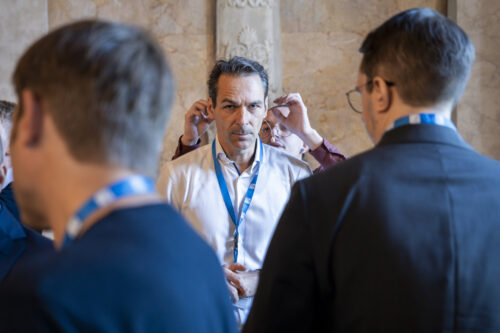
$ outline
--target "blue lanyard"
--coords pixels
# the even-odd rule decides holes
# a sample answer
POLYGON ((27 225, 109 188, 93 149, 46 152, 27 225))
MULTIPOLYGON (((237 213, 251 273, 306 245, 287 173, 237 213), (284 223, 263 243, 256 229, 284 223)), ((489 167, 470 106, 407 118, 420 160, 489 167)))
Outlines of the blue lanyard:
POLYGON ((440 114, 427 114, 421 113, 423 114, 414 114, 397 119, 394 123, 389 126, 386 131, 402 126, 406 125, 415 124, 429 124, 438 125, 450 128, 456 131, 456 127, 450 119, 440 114))
POLYGON ((82 228, 84 223, 87 218, 98 210, 115 202, 126 197, 143 194, 156 194, 154 182, 150 178, 140 175, 131 175, 131 176, 111 184, 97 191, 88 201, 84 203, 68 222, 66 230, 65 238, 63 243, 63 247, 69 244, 72 240, 76 238, 82 228))
POLYGON ((236 218, 235 210, 233 206, 225 180, 222 172, 221 167, 216 155, 216 143, 214 138, 212 146, 212 156, 213 154, 214 165, 221 193, 223 197, 226 207, 231 219, 235 226, 234 239, 234 247, 233 254, 235 263, 237 262, 239 241, 239 227, 245 219, 246 213, 251 203, 254 193, 259 173, 260 165, 262 163, 263 151, 262 141, 258 140, 260 145, 260 161, 257 165, 255 174, 248 188, 243 204, 239 219, 236 218))

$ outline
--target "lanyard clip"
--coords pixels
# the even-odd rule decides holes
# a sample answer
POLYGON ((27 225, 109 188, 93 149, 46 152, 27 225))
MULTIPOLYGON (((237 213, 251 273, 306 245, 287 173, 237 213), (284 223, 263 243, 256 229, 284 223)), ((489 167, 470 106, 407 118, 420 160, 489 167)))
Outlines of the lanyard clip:
POLYGON ((239 236, 239 233, 236 231, 234 235, 234 261, 236 264, 238 256, 239 236))

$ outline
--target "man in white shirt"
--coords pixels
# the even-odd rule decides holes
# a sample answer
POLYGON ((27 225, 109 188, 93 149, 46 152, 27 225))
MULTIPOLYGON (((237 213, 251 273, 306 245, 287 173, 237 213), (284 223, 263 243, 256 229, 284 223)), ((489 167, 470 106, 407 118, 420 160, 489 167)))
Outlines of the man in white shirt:
POLYGON ((2 188, 4 188, 10 184, 13 180, 11 163, 10 158, 10 133, 12 126, 12 115, 16 106, 14 103, 4 100, 0 100, 0 135, 4 149, 4 159, 7 169, 7 174, 2 188))
POLYGON ((160 193, 183 214, 197 232, 212 246, 223 265, 233 299, 238 323, 243 324, 249 311, 258 280, 258 275, 264 259, 268 245, 279 217, 289 196, 292 185, 298 180, 311 175, 311 170, 306 163, 260 141, 258 134, 263 120, 267 114, 268 98, 268 78, 262 66, 256 62, 244 58, 236 57, 228 61, 220 60, 214 66, 208 82, 209 93, 208 108, 209 116, 216 120, 217 136, 213 142, 166 164, 161 171, 157 186, 160 193))

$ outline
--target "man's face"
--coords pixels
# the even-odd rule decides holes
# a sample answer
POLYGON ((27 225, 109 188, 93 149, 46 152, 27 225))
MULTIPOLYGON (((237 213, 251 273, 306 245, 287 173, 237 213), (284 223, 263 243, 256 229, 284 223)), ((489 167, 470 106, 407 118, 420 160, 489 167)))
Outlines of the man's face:
POLYGON ((219 78, 218 83, 218 94, 215 108, 213 108, 213 104, 209 102, 209 112, 213 112, 214 117, 216 124, 218 136, 222 146, 227 154, 233 154, 238 152, 253 151, 260 128, 267 111, 267 101, 265 97, 262 82, 260 78, 257 74, 235 76, 222 74, 219 78))
POLYGON ((362 120, 369 135, 373 142, 375 137, 376 127, 376 119, 374 113, 373 106, 372 102, 370 98, 370 93, 367 89, 367 77, 359 71, 358 75, 357 86, 361 93, 362 97, 362 107, 363 111, 361 115, 362 120))
POLYGON ((296 135, 292 133, 284 127, 274 115, 270 110, 263 122, 260 133, 260 137, 263 142, 267 144, 278 148, 283 150, 288 153, 300 159, 305 150, 305 146, 303 141, 296 135))
POLYGON ((44 206, 39 191, 37 190, 40 178, 42 178, 38 161, 42 159, 37 156, 23 142, 25 137, 24 128, 27 127, 20 124, 25 120, 22 114, 24 114, 17 109, 22 107, 22 103, 19 103, 13 117, 13 123, 10 143, 11 161, 16 181, 13 183, 16 200, 19 206, 23 222, 29 226, 37 230, 48 229, 49 225, 44 213, 44 206))
POLYGON ((12 124, 7 120, 2 120, 4 121, 0 121, 0 135, 4 152, 4 161, 7 168, 11 168, 10 153, 10 135, 12 124))

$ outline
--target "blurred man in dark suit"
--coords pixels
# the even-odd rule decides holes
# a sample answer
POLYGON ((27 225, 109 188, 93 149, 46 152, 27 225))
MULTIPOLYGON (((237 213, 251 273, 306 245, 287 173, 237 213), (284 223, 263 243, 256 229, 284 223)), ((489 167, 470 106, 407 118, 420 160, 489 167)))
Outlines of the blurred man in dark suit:
POLYGON ((474 58, 474 48, 465 32, 450 20, 431 9, 412 9, 394 16, 368 35, 360 48, 363 54, 356 87, 348 93, 349 103, 361 116, 375 144, 374 148, 296 185, 273 238, 261 274, 261 279, 244 332, 500 332, 500 163, 479 154, 463 141, 450 119, 451 113, 464 91, 474 58))
POLYGON ((173 96, 173 78, 161 48, 148 34, 139 28, 117 23, 90 20, 78 22, 56 29, 33 44, 20 59, 14 72, 13 80, 20 103, 15 113, 11 141, 12 162, 16 181, 15 190, 23 221, 40 229, 53 229, 57 252, 34 259, 14 276, 0 291, 0 332, 236 332, 236 326, 231 309, 230 299, 221 268, 213 252, 195 233, 172 207, 162 202, 157 195, 153 181, 149 176, 154 175, 173 96))

